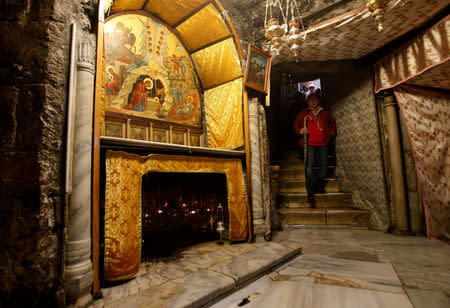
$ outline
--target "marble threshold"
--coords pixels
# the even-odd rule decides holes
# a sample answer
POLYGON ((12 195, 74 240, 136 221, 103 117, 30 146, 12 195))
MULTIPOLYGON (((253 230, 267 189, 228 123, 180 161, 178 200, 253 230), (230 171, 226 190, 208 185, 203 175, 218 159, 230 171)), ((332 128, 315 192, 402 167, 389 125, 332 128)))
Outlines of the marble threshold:
POLYGON ((130 281, 117 285, 102 288, 103 298, 95 301, 93 307, 199 307, 211 304, 237 290, 288 262, 301 254, 301 245, 297 243, 283 242, 241 243, 237 244, 216 241, 203 243, 188 247, 182 250, 176 259, 143 263, 136 277, 130 281))

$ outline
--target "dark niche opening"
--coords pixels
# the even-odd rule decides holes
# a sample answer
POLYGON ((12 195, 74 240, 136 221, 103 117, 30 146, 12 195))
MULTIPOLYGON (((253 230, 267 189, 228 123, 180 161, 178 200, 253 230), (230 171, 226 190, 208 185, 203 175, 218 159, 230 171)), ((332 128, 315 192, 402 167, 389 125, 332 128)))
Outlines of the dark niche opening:
POLYGON ((222 221, 222 216, 217 206, 221 204, 223 211, 223 220, 225 228, 224 237, 227 237, 229 222, 228 215, 227 192, 226 175, 218 173, 185 173, 151 172, 142 177, 142 261, 149 261, 161 258, 176 258, 179 250, 184 247, 197 243, 219 239, 219 234, 216 230, 218 218, 222 221))

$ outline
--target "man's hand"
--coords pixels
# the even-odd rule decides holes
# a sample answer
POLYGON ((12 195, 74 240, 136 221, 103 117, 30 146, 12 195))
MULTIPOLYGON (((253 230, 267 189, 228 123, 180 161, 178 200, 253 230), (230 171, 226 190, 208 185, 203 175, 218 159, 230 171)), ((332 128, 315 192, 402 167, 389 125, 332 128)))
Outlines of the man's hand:
POLYGON ((306 128, 301 128, 300 130, 300 134, 303 134, 308 133, 308 129, 306 128))

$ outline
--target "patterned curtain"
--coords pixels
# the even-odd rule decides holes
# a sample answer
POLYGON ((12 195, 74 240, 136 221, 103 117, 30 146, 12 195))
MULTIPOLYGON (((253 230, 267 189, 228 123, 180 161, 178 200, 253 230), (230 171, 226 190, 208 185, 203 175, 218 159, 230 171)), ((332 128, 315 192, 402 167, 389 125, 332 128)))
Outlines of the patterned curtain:
MULTIPOLYGON (((392 0, 384 15, 384 29, 382 33, 377 32, 377 24, 369 10, 365 7, 357 9, 315 25, 313 25, 306 30, 307 35, 305 40, 302 45, 301 57, 302 61, 321 61, 343 59, 358 59, 367 55, 373 51, 398 38, 423 24, 448 6, 448 1, 438 0, 392 0)), ((281 48, 280 52, 280 56, 274 57, 272 64, 278 63, 281 59, 294 61, 295 58, 288 48, 281 48)), ((439 40, 435 42, 441 44, 439 40)))
POLYGON ((408 81, 408 83, 436 88, 450 89, 450 78, 448 61, 450 57, 450 17, 448 16, 431 28, 400 48, 378 62, 374 65, 375 77, 376 82, 375 91, 377 93, 382 90, 391 88, 397 85, 408 81))
POLYGON ((413 152, 425 210, 427 232, 427 236, 450 241, 450 188, 449 184, 450 174, 449 134, 450 130, 450 94, 442 92, 427 90, 422 88, 401 85, 395 88, 395 93, 408 133, 413 152))

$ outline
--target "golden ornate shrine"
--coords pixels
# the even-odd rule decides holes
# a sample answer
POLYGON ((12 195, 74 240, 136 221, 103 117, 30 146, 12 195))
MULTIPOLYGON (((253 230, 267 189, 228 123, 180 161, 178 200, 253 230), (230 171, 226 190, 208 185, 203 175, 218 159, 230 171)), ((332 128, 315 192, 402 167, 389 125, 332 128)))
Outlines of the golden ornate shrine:
MULTIPOLYGON (((98 138, 106 146, 112 143, 123 148, 138 146, 150 152, 159 149, 191 152, 193 147, 204 153, 210 153, 204 148, 209 148, 212 156, 181 156, 153 154, 146 157, 124 152, 107 152, 106 156, 104 280, 119 280, 133 277, 140 265, 141 225, 140 183, 144 174, 151 171, 166 172, 212 172, 225 173, 227 177, 230 240, 245 240, 250 236, 249 211, 244 173, 251 171, 243 169, 243 159, 249 166, 249 157, 246 151, 234 151, 249 148, 246 98, 243 86, 243 54, 235 31, 228 16, 218 1, 194 0, 185 1, 179 0, 156 1, 132 0, 116 0, 109 8, 111 15, 99 26, 98 59, 97 75, 94 138, 98 138), (219 158, 218 155, 232 155, 233 158, 219 158)), ((99 228, 96 221, 99 217, 98 198, 94 197, 94 211, 93 236, 94 294, 99 290, 99 250, 98 246, 99 228)), ((97 145, 94 149, 94 178, 100 178, 99 165, 100 150, 97 145)), ((97 181, 94 185, 94 193, 101 190, 97 181)))

